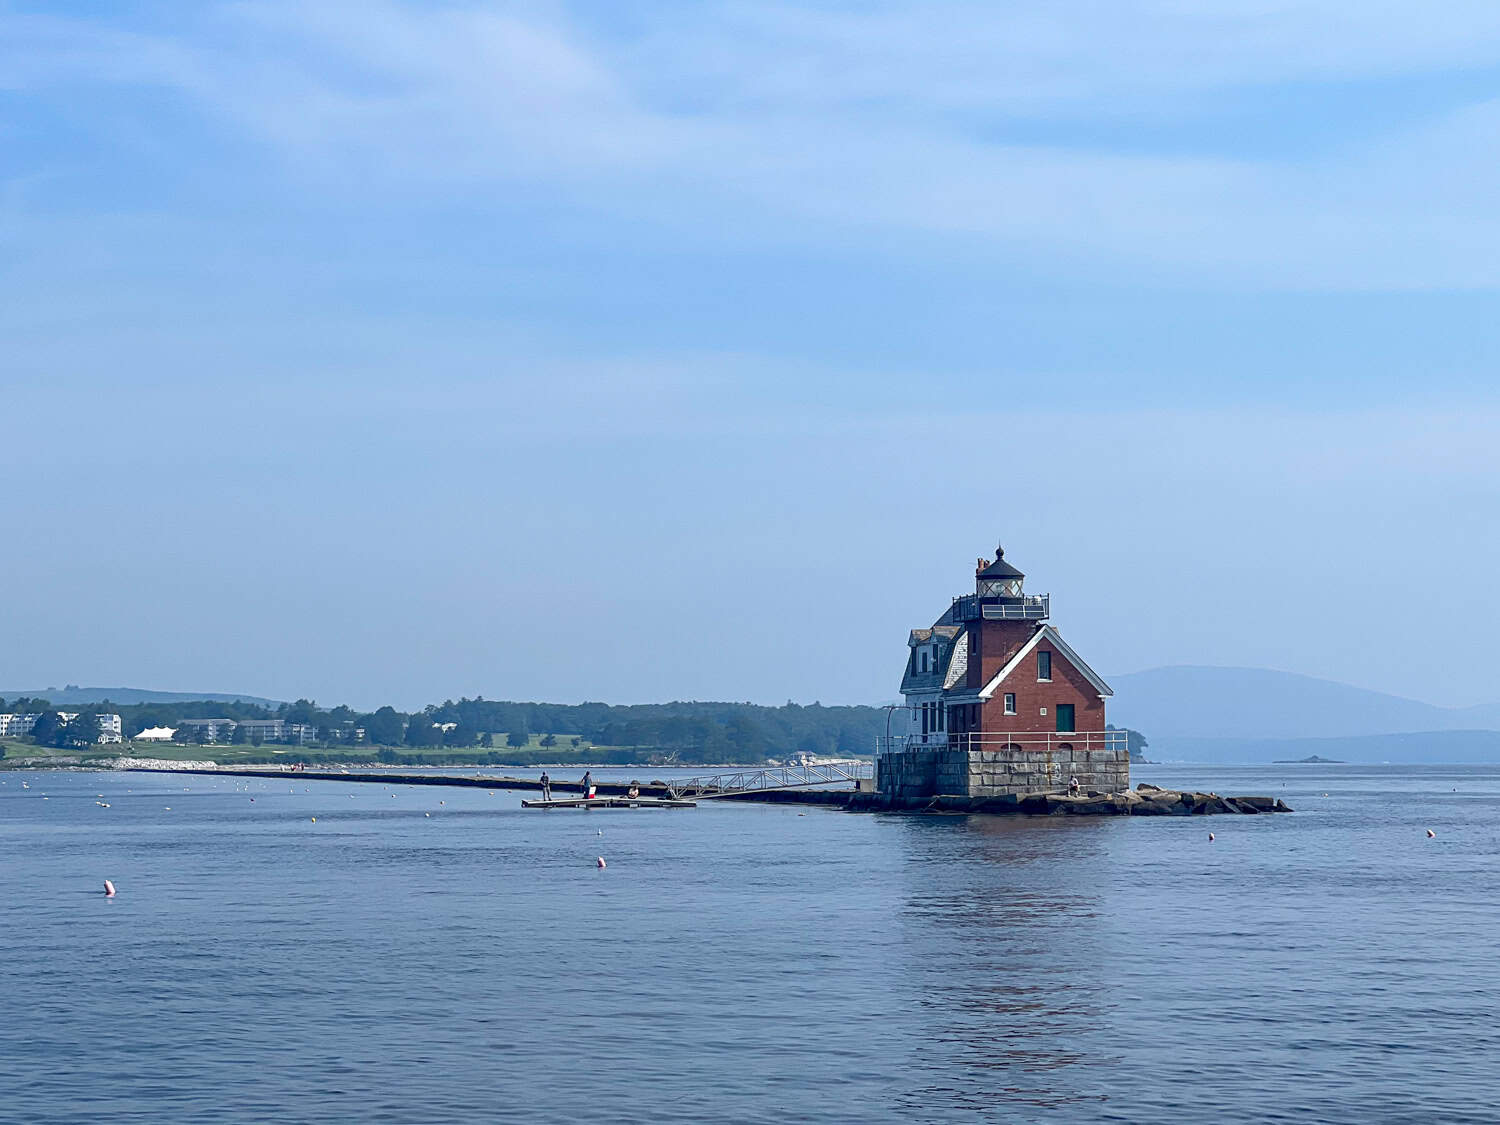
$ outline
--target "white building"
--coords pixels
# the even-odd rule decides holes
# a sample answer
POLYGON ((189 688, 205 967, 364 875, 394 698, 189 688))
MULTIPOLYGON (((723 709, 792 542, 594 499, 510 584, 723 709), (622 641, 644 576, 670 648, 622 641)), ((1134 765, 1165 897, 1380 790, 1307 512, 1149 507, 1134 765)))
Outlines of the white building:
MULTIPOLYGON (((31 733, 42 713, 24 714, 7 713, 0 715, 0 737, 18 737, 31 733)), ((118 743, 122 741, 122 722, 120 714, 99 714, 97 717, 99 726, 98 743, 118 743)), ((55 713, 64 722, 71 722, 77 718, 79 713, 59 711, 55 713)))
POLYGON ((36 722, 40 717, 39 713, 28 714, 10 713, 0 714, 0 737, 19 737, 30 733, 36 722))

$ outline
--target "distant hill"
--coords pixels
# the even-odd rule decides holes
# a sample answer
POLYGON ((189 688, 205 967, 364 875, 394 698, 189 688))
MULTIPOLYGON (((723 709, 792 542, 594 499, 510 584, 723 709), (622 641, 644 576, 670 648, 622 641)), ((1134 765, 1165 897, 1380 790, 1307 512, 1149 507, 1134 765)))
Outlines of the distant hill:
POLYGON ((61 706, 97 703, 107 700, 118 704, 171 703, 194 701, 241 702, 274 708, 280 705, 280 701, 240 693, 169 692, 123 687, 104 688, 68 685, 63 688, 52 688, 25 690, 0 690, 0 699, 41 698, 61 706))
MULTIPOLYGON (((1500 703, 1467 708, 1448 708, 1313 677, 1263 669, 1195 666, 1176 666, 1108 677, 1115 694, 1108 707, 1112 723, 1143 731, 1151 741, 1152 755, 1167 739, 1232 740, 1239 742, 1341 738, 1423 732, 1467 732, 1500 730, 1500 703)), ((1283 744, 1277 757, 1306 756, 1291 753, 1283 744)))

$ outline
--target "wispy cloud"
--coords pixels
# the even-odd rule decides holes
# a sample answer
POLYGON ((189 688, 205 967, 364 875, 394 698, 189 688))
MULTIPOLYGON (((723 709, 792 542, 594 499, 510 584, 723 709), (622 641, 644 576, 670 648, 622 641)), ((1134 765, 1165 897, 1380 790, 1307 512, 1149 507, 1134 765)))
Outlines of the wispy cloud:
POLYGON ((555 5, 265 2, 210 7, 176 28, 104 26, 82 19, 5 18, 7 84, 24 89, 80 82, 165 85, 324 186, 476 192, 498 184, 571 197, 581 206, 666 226, 709 223, 715 239, 775 240, 789 223, 801 238, 884 231, 900 237, 972 238, 1051 270, 1083 261, 1101 272, 1168 271, 1186 282, 1219 281, 1297 288, 1487 287, 1500 282, 1500 224, 1490 203, 1500 183, 1492 152, 1500 119, 1496 103, 1471 105, 1351 143, 1333 136, 1323 151, 1295 162, 1239 154, 1221 142, 1124 155, 1105 144, 1062 137, 999 143, 978 126, 999 119, 1119 119, 1122 112, 1193 117, 1203 95, 1238 87, 1412 75, 1439 67, 1500 65, 1500 8, 1487 4, 1353 6, 1331 0, 1309 3, 1064 0, 1041 8, 950 3, 843 7, 766 3, 663 7, 628 28, 588 26, 555 5))

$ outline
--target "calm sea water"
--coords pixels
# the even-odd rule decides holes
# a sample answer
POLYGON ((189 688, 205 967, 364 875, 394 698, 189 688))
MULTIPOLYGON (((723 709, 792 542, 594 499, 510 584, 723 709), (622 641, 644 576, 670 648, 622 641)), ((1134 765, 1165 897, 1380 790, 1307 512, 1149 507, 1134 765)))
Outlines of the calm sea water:
POLYGON ((1083 820, 900 817, 729 803, 673 812, 528 813, 505 791, 127 774, 0 774, 0 1120, 19 1122, 1109 1121, 1488 1122, 1499 1120, 1500 768, 1141 767, 1136 780, 1286 797, 1295 816, 1083 820))

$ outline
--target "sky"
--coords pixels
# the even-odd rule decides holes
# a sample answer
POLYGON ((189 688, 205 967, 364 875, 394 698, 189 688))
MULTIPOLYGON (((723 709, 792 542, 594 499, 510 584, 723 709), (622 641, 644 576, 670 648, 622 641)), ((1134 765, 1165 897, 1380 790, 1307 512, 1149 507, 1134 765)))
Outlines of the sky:
POLYGON ((0 686, 121 685, 408 707, 446 698, 882 702, 896 698, 908 628, 930 624, 1000 540, 1074 647, 1106 675, 1180 663, 1275 667, 1453 706, 1497 701, 1492 640, 1500 631, 1500 387, 1500 7, 1488 1, 1218 0, 488 3, 307 0, 0 3, 0 473, 8 533, 0 543, 0 686))

